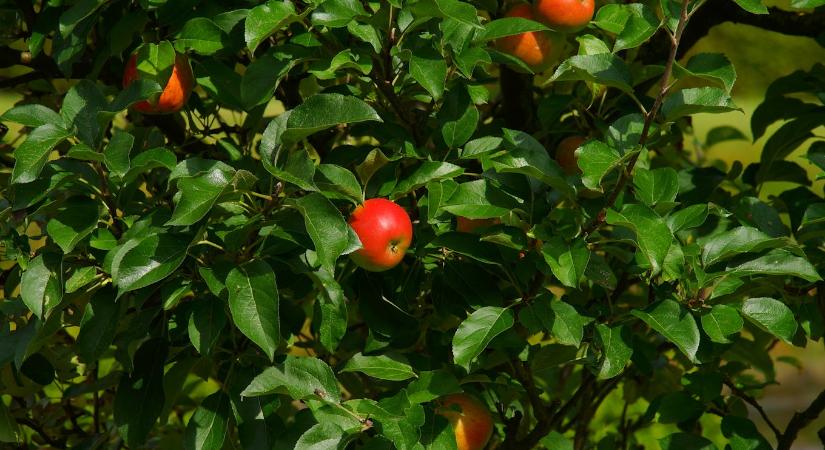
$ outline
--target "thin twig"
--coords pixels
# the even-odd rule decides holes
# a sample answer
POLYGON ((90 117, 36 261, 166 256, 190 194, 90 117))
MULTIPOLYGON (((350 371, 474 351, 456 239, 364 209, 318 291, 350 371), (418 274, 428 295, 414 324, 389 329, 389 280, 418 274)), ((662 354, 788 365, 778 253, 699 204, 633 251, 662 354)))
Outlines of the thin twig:
MULTIPOLYGON (((646 115, 638 146, 643 149, 649 137, 651 127, 660 109, 669 88, 669 82, 673 69, 682 35, 689 18, 688 9, 689 0, 683 0, 678 24, 674 33, 671 37, 671 48, 661 80, 659 92, 651 108, 646 115)), ((612 207, 630 179, 632 172, 640 153, 636 153, 629 160, 616 185, 602 208, 591 223, 583 229, 583 235, 587 236, 597 229, 605 222, 607 211, 612 207)))

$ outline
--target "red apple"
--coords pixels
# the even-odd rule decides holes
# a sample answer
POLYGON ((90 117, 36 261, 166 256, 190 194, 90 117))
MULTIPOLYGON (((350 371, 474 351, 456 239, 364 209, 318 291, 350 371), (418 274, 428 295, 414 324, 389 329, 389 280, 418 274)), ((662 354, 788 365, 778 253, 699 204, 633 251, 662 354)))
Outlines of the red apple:
POLYGON ((579 30, 586 26, 593 17, 595 9, 594 0, 538 0, 535 9, 539 19, 552 29, 564 32, 574 32, 579 30))
POLYGON ((412 239, 412 224, 409 216, 405 210, 390 200, 379 198, 367 200, 356 208, 350 216, 349 223, 359 238, 362 244, 362 248, 351 254, 352 260, 359 266, 369 271, 379 272, 391 269, 401 262, 412 239))
POLYGON ((478 400, 464 393, 450 395, 442 398, 437 413, 447 418, 453 427, 458 450, 481 450, 485 448, 492 434, 493 428, 493 422, 490 414, 486 407, 478 400))

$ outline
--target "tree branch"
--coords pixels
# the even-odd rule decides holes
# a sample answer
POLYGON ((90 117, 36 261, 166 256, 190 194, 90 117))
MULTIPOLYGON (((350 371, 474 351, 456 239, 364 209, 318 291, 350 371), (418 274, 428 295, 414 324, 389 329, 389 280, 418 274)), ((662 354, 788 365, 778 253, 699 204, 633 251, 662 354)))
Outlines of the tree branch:
POLYGON ((754 397, 748 394, 739 388, 732 382, 729 380, 725 380, 725 384, 730 388, 733 394, 740 398, 753 407, 754 407, 766 423, 771 429, 777 438, 777 440, 781 440, 782 433, 769 417, 762 406, 758 403, 754 397))
MULTIPOLYGON (((670 53, 666 63, 664 72, 661 78, 659 92, 652 106, 646 115, 638 146, 643 149, 648 139, 652 123, 656 117, 668 91, 670 79, 682 36, 689 18, 687 7, 690 0, 683 0, 678 24, 674 33, 671 37, 671 44, 670 53)), ((590 224, 583 229, 583 234, 587 236, 597 229, 605 222, 607 211, 612 207, 630 179, 634 167, 638 159, 638 152, 630 158, 617 183, 604 205, 590 224)))
POLYGON ((825 389, 816 397, 806 410, 795 413, 791 420, 787 426, 785 431, 778 440, 777 450, 790 450, 792 445, 796 438, 799 432, 813 421, 818 418, 825 408, 825 389))

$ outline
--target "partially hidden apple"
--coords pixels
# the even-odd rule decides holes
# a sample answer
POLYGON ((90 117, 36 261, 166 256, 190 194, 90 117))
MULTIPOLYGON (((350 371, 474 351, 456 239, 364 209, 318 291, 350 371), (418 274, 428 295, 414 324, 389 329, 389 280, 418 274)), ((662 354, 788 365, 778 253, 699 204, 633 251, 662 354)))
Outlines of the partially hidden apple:
POLYGON ((585 27, 591 20, 594 14, 595 8, 594 0, 538 0, 535 9, 539 20, 551 28, 555 30, 569 33, 578 31, 585 27))
POLYGON ((571 175, 582 172, 581 171, 577 164, 577 157, 575 152, 586 140, 585 136, 576 135, 567 137, 560 141, 556 149, 555 159, 567 175, 571 175))
POLYGON ((502 223, 498 218, 478 219, 471 219, 460 216, 456 218, 456 230, 460 232, 471 233, 476 232, 474 231, 478 230, 502 223))
POLYGON ((437 413, 448 419, 453 428, 458 450, 481 450, 485 448, 492 434, 493 428, 493 422, 489 411, 478 399, 462 393, 449 395, 440 399, 437 413))
POLYGON ((412 224, 409 216, 405 210, 392 201, 381 198, 368 199, 353 211, 349 219, 349 223, 361 241, 362 248, 352 253, 351 258, 357 265, 369 271, 378 272, 393 268, 401 262, 412 240, 412 224))
MULTIPOLYGON (((135 104, 131 108, 145 114, 165 114, 179 112, 187 102, 194 86, 194 78, 187 56, 180 54, 176 54, 175 61, 171 75, 158 99, 154 102, 142 101, 135 104)), ((125 69, 122 83, 124 88, 127 87, 141 76, 137 69, 137 54, 133 54, 130 58, 125 69)))
MULTIPOLYGON (((543 71, 550 67, 560 55, 563 45, 563 41, 557 34, 546 31, 535 31, 502 37, 495 42, 499 50, 519 58, 533 70, 537 72, 543 71)), ((524 3, 515 6, 506 13, 504 17, 519 17, 537 21, 532 5, 524 3)))

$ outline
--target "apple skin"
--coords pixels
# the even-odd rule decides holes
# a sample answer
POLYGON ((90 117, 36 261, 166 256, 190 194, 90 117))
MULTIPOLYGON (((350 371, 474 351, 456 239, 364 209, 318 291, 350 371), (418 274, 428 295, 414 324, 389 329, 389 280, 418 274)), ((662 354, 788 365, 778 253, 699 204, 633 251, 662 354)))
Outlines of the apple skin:
POLYGON ((472 233, 481 228, 489 227, 495 225, 502 223, 498 218, 484 219, 471 219, 459 216, 456 219, 456 230, 460 232, 472 233))
POLYGON ((369 271, 380 272, 393 268, 401 262, 411 242, 413 233, 410 217, 405 210, 390 200, 380 198, 368 199, 353 211, 349 219, 349 224, 358 236, 362 244, 362 248, 351 254, 351 259, 359 266, 369 271))
MULTIPOLYGON (((558 57, 563 46, 563 42, 558 35, 545 31, 521 33, 500 38, 495 42, 499 50, 517 57, 537 72, 543 71, 550 67, 558 57)), ((519 17, 537 21, 538 20, 531 5, 525 3, 514 6, 506 13, 504 17, 519 17)))
POLYGON ((577 164, 577 157, 574 152, 586 141, 585 136, 575 135, 567 137, 560 141, 556 149, 555 159, 567 175, 573 175, 581 172, 581 171, 577 164))
MULTIPOLYGON (((133 109, 145 114, 165 114, 179 112, 188 100, 194 85, 193 73, 187 57, 181 54, 176 54, 175 61, 171 75, 164 89, 156 103, 152 103, 148 101, 142 101, 132 105, 133 109)), ((140 74, 137 70, 137 54, 133 54, 128 61, 125 69, 122 83, 124 88, 128 87, 131 83, 140 78, 140 74)))
POLYGON ((492 434, 493 428, 492 418, 486 407, 478 400, 464 393, 445 396, 439 400, 440 406, 436 412, 449 420, 453 427, 458 450, 481 450, 485 448, 492 434))
POLYGON ((535 9, 539 20, 551 28, 558 31, 570 33, 578 31, 585 27, 592 20, 595 9, 595 4, 594 0, 538 0, 535 9))

